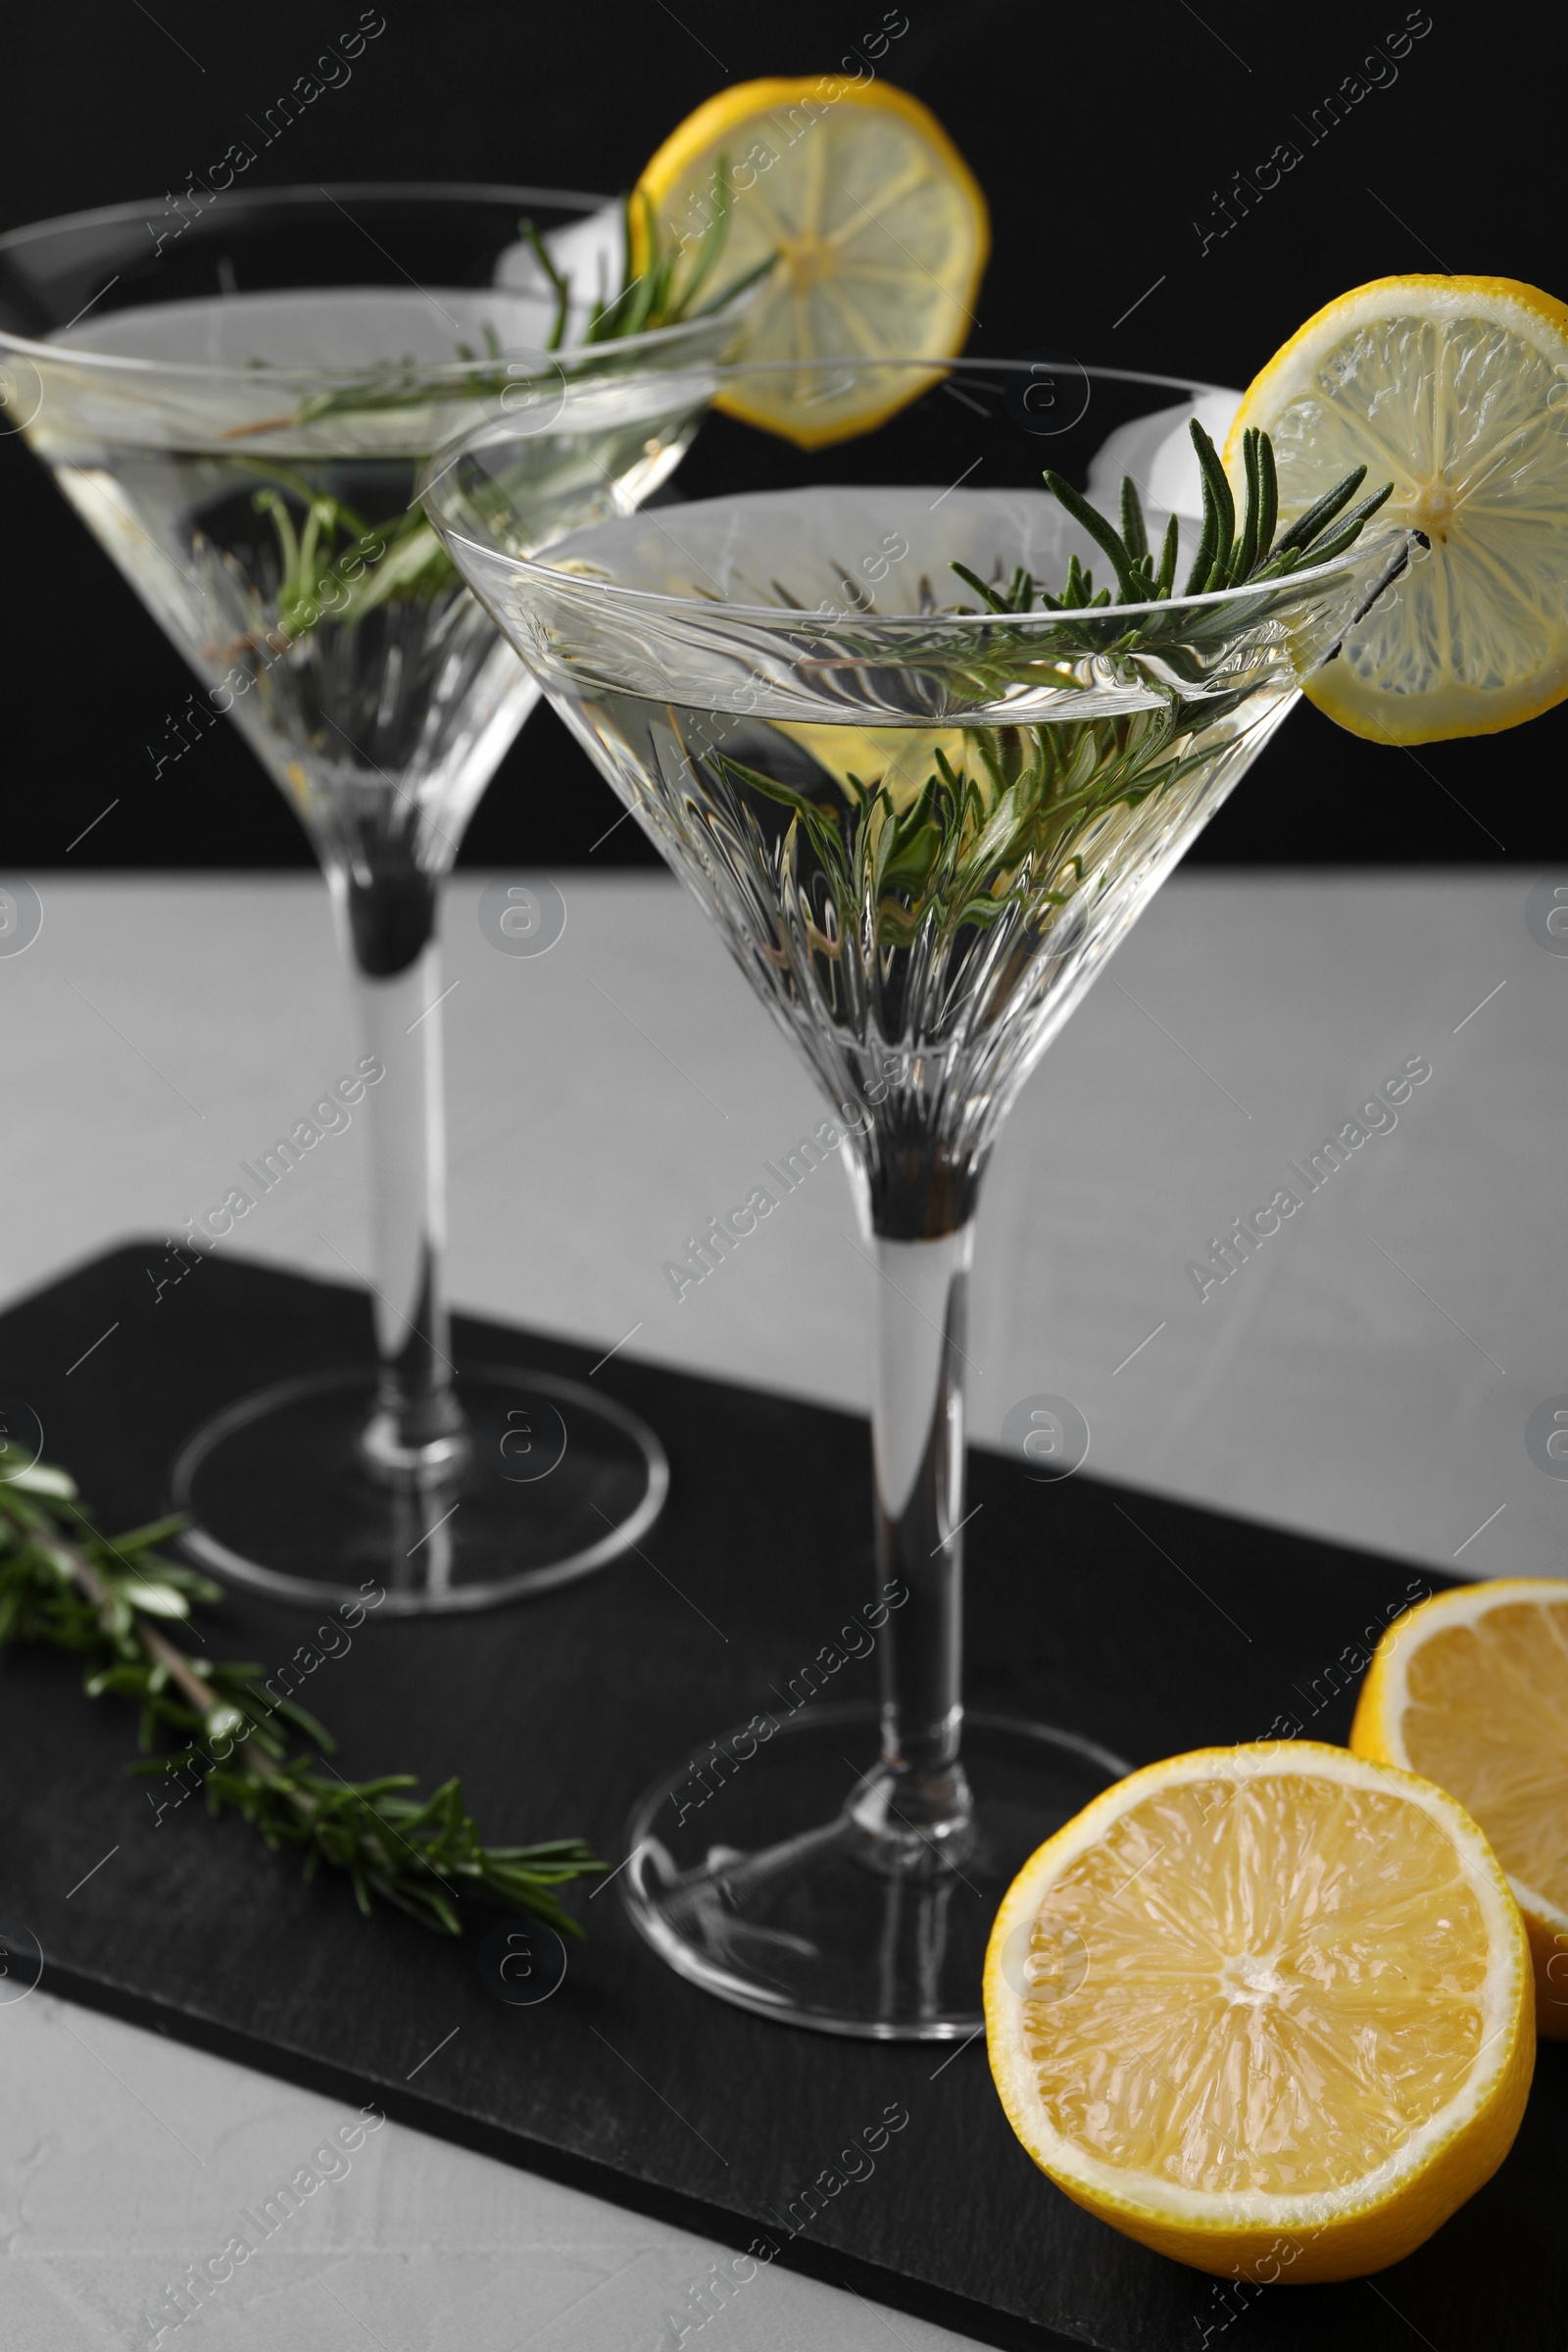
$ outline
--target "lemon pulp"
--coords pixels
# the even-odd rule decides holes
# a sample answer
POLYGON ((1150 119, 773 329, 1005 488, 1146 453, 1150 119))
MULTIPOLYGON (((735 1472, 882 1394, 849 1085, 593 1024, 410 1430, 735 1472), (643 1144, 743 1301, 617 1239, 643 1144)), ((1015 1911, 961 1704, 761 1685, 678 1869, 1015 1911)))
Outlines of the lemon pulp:
POLYGON ((1044 2110, 1062 2134, 1109 2164, 1200 2191, 1296 2192, 1348 2185, 1378 2167, 1461 2089, 1485 2034, 1488 1943, 1477 1894, 1464 1882, 1446 1832, 1401 1796, 1280 1776, 1240 1789, 1201 1780, 1146 1799, 1053 1883, 1030 1947, 1049 1960, 1066 1930, 1082 1937, 1093 1959, 1077 1990, 1024 2003, 1025 2033, 1044 2110), (1406 1852, 1404 1887, 1391 1887, 1391 1833, 1406 1852))
MULTIPOLYGON (((966 340, 989 245, 989 216, 978 184, 936 118, 918 100, 879 79, 858 85, 839 75, 761 79, 719 93, 688 118, 651 160, 639 182, 664 237, 691 243, 711 219, 718 165, 723 162, 732 193, 720 273, 735 279, 773 256, 777 265, 747 303, 744 359, 763 363, 953 356, 966 340)), ((826 375, 803 412, 799 379, 754 379, 721 395, 717 406, 811 449, 869 429, 925 387, 906 369, 881 376, 864 370, 840 389, 826 375)), ((633 267, 644 267, 638 207, 633 208, 633 267)))

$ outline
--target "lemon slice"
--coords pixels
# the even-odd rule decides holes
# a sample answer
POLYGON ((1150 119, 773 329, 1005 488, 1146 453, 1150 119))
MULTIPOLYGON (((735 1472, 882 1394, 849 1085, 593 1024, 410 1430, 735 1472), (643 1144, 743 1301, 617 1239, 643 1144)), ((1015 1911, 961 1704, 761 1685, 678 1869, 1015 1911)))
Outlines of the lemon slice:
MULTIPOLYGON (((687 119, 655 154, 639 181, 664 237, 692 245, 711 218, 717 165, 724 160, 733 195, 729 224, 714 277, 729 283, 776 253, 778 264, 752 302, 745 346, 747 361, 952 357, 965 342, 989 247, 989 215, 979 186, 944 129, 924 104, 879 79, 858 85, 841 75, 753 80, 717 94, 687 119)), ((716 404, 809 450, 870 429, 915 395, 907 373, 879 379, 862 370, 846 391, 827 378, 803 423, 799 380, 786 373, 775 392, 762 378, 716 404)), ((646 227, 633 205, 632 267, 647 267, 646 227)))
POLYGON ((1453 1794, 1481 1825, 1504 1868, 1525 1921, 1535 1963, 1538 2033, 1548 2038, 1568 2038, 1568 1586, 1555 1580, 1499 1580, 1441 1593, 1417 1606, 1384 1636, 1363 1685, 1350 1740, 1356 1751, 1417 1771, 1453 1794))
POLYGON ((1306 696, 1339 724, 1371 740, 1413 744, 1514 727, 1568 696, 1568 306, 1521 282, 1504 278, 1418 275, 1378 280, 1346 294, 1311 318, 1269 363, 1247 392, 1225 447, 1228 471, 1240 482, 1242 431, 1261 426, 1274 441, 1281 519, 1294 519, 1356 464, 1368 466, 1368 489, 1392 478, 1395 492, 1378 518, 1423 532, 1431 545, 1305 685, 1306 696))
POLYGON ((773 730, 802 748, 840 787, 854 803, 861 796, 848 781, 853 774, 860 786, 875 788, 901 815, 918 800, 941 755, 957 773, 964 769, 966 754, 962 729, 855 726, 773 720, 773 730))
POLYGON ((1103 1792, 1029 1860, 1004 1899, 987 1952, 985 2007, 992 2071, 1010 2124, 1033 2159, 1079 2204, 1160 2253, 1219 2275, 1297 2282, 1361 2276, 1405 2257, 1496 2170, 1518 2130, 1534 2065, 1533 1977, 1519 1914, 1483 1834, 1449 1795, 1411 1775, 1313 1741, 1207 1749, 1151 1766, 1103 1792))

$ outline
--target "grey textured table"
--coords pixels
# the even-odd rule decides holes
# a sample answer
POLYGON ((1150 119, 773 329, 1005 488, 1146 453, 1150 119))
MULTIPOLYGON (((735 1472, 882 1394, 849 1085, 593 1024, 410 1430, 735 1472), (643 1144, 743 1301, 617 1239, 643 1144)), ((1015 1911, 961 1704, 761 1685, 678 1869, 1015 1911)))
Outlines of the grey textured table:
MULTIPOLYGON (((1474 1575, 1559 1573, 1568 1492, 1526 1453, 1530 1411, 1567 1387, 1564 1270, 1551 1245, 1568 1130, 1561 1046, 1568 965, 1528 933, 1525 875, 1177 877, 1025 1090, 989 1176, 973 1293, 973 1431, 997 1443, 1011 1404, 1042 1391, 1071 1396, 1092 1428, 1091 1465, 1126 1481, 1474 1575), (1370 1089, 1413 1059, 1432 1066, 1388 1128, 1310 1192, 1289 1172, 1351 1121, 1370 1089), (1188 1269, 1231 1224, 1293 1185, 1303 1206, 1205 1297, 1188 1269)), ((477 925, 478 878, 453 889, 446 924, 452 1295, 461 1303, 694 1368, 863 1408, 865 1284, 842 1177, 820 1168, 728 1263, 677 1301, 662 1266, 821 1116, 810 1085, 677 888, 662 878, 560 876, 569 919, 557 947, 533 959, 496 954, 477 925)), ((0 1133, 0 1293, 11 1297, 127 1233, 179 1233, 321 1090, 356 1050, 320 884, 301 879, 77 881, 43 877, 44 930, 24 956, 0 958, 0 1011, 14 1114, 0 1133)), ((0 2284, 4 2339, 33 2352, 153 2344, 163 2293, 343 2119, 326 2101, 37 1994, 0 2007, 0 2141, 9 2228, 0 2284)), ((218 2352, 306 2352, 376 2341, 392 2352, 672 2346, 701 2314, 700 2286, 719 2248, 389 2125, 206 2307, 198 2327, 218 2352)), ((242 1229, 247 1251, 339 1276, 368 1268, 359 1125, 326 1141, 242 1229)), ((935 2345, 957 2339, 775 2270, 752 2284, 713 2329, 731 2347, 935 2345)))

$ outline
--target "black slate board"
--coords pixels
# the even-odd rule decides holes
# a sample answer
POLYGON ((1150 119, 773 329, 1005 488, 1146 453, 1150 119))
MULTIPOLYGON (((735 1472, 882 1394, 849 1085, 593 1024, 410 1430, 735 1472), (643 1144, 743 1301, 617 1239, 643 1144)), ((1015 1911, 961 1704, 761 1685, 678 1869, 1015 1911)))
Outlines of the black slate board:
MULTIPOLYGON (((1544 2045, 1525 2128, 1501 2174, 1419 2254, 1371 2285, 1234 2291, 1143 2250, 1077 2210, 1045 2181, 1012 2139, 991 2088, 983 2050, 855 2045, 760 2022, 687 1987, 640 1943, 607 1889, 559 1992, 537 2007, 504 2006, 480 1981, 475 1944, 446 1944, 389 1913, 368 1928, 340 1883, 304 1886, 289 1860, 268 1861, 241 1824, 183 1806, 155 1825, 146 1784, 120 1775, 133 1733, 127 1710, 82 1700, 70 1660, 27 1652, 2 1670, 0 1925, 39 1939, 45 1987, 166 2033, 745 2248, 861 2128, 899 2101, 910 2118, 867 2179, 846 2189, 780 2256, 795 2267, 1003 2347, 1089 2344, 1126 2352, 1187 2352, 1230 2336, 1248 2352, 1351 2345, 1377 2352, 1554 2340, 1568 2283, 1559 2188, 1568 2152, 1568 2047, 1544 2045)), ((339 1735, 345 1770, 462 1774, 478 1817, 495 1839, 582 1832, 615 1855, 630 1803, 657 1769, 760 1705, 871 1584, 866 1426, 855 1417, 616 1358, 597 1380, 657 1426, 673 1460, 672 1501, 644 1550, 575 1588, 494 1615, 367 1626, 302 1693, 339 1735)), ((1140 1762, 1208 1741, 1262 1737, 1285 1713, 1331 1740, 1346 1736, 1350 1700, 1329 1669, 1420 1571, 1086 1479, 1045 1487, 997 1454, 975 1450, 968 1625, 971 1702, 1073 1727, 1140 1762)), ((111 1531, 159 1514, 175 1442, 220 1403, 290 1372, 369 1353, 364 1295, 220 1256, 156 1298, 147 1271, 170 1272, 163 1244, 119 1249, 0 1317, 0 1394, 26 1399, 111 1531)), ((283 1662, 315 1620, 235 1597, 210 1633, 220 1653, 283 1662)), ((460 1319, 459 1341, 476 1354, 583 1376, 594 1352, 460 1319)))

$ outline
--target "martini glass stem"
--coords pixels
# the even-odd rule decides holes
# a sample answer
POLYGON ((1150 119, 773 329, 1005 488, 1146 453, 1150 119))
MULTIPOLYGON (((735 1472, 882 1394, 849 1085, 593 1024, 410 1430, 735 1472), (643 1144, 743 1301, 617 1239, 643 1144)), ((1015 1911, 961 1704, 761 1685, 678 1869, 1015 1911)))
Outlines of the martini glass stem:
POLYGON ((431 877, 426 924, 413 921, 405 891, 386 904, 384 883, 348 877, 345 884, 361 1030, 368 1058, 384 1074, 372 1080, 365 1101, 369 1136, 373 1257, 371 1288, 379 1368, 377 1399, 361 1437, 362 1455, 371 1472, 384 1480, 424 1486, 457 1478, 469 1452, 456 1393, 441 1274, 445 1238, 445 1179, 440 956, 434 934, 435 885, 431 877))
POLYGON ((855 1809, 878 1847, 881 1867, 914 1871, 962 1840, 973 1809, 960 1759, 962 1547, 965 1513, 964 1390, 967 1284, 974 1227, 968 1223, 937 1239, 911 1241, 872 1237, 876 1267, 872 1424, 875 1544, 880 1585, 890 1610, 882 1639, 882 1761, 863 1788, 855 1809))

